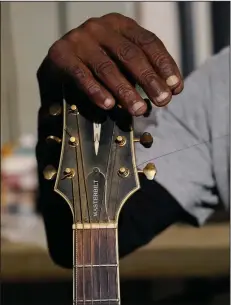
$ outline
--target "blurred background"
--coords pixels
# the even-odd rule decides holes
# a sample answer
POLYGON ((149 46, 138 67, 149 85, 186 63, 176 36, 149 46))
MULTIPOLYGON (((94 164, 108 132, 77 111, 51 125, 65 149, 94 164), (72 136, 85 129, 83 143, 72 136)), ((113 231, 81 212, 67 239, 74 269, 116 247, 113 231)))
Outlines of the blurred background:
MULTIPOLYGON (((52 43, 65 33, 91 17, 95 17, 112 12, 119 12, 137 20, 142 26, 152 31, 162 40, 180 68, 185 77, 193 70, 201 65, 208 58, 230 44, 230 2, 182 2, 1 2, 1 239, 2 305, 54 305, 67 305, 72 303, 72 280, 70 272, 54 266, 48 256, 44 231, 40 217, 36 214, 35 203, 37 184, 35 155, 37 116, 40 101, 36 77, 36 72, 52 43)), ((229 304, 229 215, 220 212, 201 230, 179 226, 169 229, 149 245, 121 261, 121 287, 122 301, 124 305, 149 304, 214 304, 224 305, 229 304)))

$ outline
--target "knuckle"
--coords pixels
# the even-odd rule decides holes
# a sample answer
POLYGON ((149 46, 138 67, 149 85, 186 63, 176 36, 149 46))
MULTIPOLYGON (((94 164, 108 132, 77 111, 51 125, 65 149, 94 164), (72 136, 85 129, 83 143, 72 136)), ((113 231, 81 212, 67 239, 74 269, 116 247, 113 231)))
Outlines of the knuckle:
POLYGON ((48 57, 51 61, 55 62, 55 63, 59 61, 62 56, 63 44, 64 43, 60 40, 58 41, 57 41, 49 48, 48 53, 48 57))
POLYGON ((138 80, 141 85, 145 85, 150 83, 152 80, 156 78, 155 72, 151 69, 143 69, 145 70, 141 71, 140 75, 138 79, 138 80))
POLYGON ((173 66, 169 57, 168 55, 163 52, 159 51, 161 52, 154 52, 151 57, 152 57, 152 61, 154 62, 155 66, 163 72, 167 73, 173 70, 173 66))
POLYGON ((97 76, 106 76, 112 73, 114 69, 115 68, 113 63, 111 62, 113 61, 108 60, 106 61, 102 61, 98 63, 95 64, 94 70, 97 76))
POLYGON ((140 30, 136 35, 134 39, 135 39, 136 43, 143 46, 153 44, 159 43, 160 41, 158 37, 156 35, 149 31, 145 30, 140 30))
POLYGON ((107 14, 101 17, 103 20, 108 21, 108 20, 113 21, 118 21, 116 22, 120 21, 120 20, 125 18, 125 16, 119 13, 111 13, 107 14))
POLYGON ((136 22, 136 21, 129 17, 123 15, 119 13, 110 13, 108 14, 103 16, 102 18, 106 21, 117 22, 121 23, 125 25, 130 25, 130 26, 138 24, 136 22))
POLYGON ((78 28, 74 29, 73 29, 68 32, 68 33, 63 36, 63 39, 67 39, 65 40, 76 42, 80 39, 82 35, 82 31, 78 28))
POLYGON ((84 69, 83 69, 77 65, 74 65, 69 68, 69 73, 78 80, 80 84, 84 84, 85 81, 90 77, 89 73, 85 72, 84 69))
POLYGON ((117 84, 116 91, 117 93, 120 98, 127 102, 132 101, 130 100, 134 99, 134 95, 135 95, 131 87, 132 86, 130 86, 126 84, 122 83, 118 85, 117 84))
POLYGON ((119 45, 116 52, 119 59, 123 61, 129 61, 139 56, 140 56, 140 52, 139 48, 132 43, 127 41, 128 42, 124 42, 119 45))
POLYGON ((91 79, 91 80, 88 81, 85 86, 86 88, 87 93, 89 96, 93 96, 94 95, 100 91, 100 87, 95 81, 91 79))
POLYGON ((101 25, 99 21, 99 18, 92 18, 88 19, 84 24, 83 22, 82 28, 88 32, 92 33, 93 32, 100 30, 102 26, 101 25))

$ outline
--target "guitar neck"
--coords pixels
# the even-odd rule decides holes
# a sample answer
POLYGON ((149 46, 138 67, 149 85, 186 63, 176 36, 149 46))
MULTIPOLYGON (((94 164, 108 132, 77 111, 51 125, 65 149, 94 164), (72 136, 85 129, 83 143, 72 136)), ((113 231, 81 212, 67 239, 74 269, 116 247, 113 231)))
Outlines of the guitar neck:
POLYGON ((75 228, 73 232, 74 249, 73 284, 73 291, 74 305, 116 305, 120 304, 119 285, 118 258, 117 228, 98 227, 87 224, 87 226, 80 227, 75 228))

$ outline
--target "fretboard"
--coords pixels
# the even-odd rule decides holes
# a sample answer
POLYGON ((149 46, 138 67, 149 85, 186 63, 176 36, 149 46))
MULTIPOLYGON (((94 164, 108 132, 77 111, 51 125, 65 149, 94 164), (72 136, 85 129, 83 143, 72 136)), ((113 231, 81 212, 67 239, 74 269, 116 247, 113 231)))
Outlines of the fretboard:
POLYGON ((118 261, 117 240, 117 233, 115 228, 90 228, 85 229, 74 229, 74 256, 73 279, 74 286, 73 287, 74 292, 73 297, 74 298, 73 305, 101 305, 116 305, 120 304, 119 287, 118 261))

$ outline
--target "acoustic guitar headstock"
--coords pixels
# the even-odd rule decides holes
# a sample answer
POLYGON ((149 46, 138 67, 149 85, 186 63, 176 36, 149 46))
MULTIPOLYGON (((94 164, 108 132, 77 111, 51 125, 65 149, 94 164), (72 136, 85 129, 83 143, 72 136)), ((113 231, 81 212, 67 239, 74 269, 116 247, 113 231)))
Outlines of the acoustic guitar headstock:
MULTIPOLYGON (((126 201, 140 186, 136 166, 135 157, 134 142, 139 141, 143 146, 147 148, 151 147, 153 141, 152 136, 148 133, 144 133, 139 140, 134 138, 132 126, 132 118, 126 111, 119 107, 114 107, 113 110, 105 112, 79 96, 69 88, 64 94, 64 99, 62 111, 63 117, 63 136, 61 140, 55 136, 49 136, 46 140, 51 141, 62 142, 62 146, 59 167, 57 171, 51 166, 47 166, 44 170, 44 178, 50 180, 56 177, 54 190, 65 199, 72 212, 75 224, 88 224, 108 223, 117 224, 119 213, 123 205, 126 201), (78 96, 78 101, 76 101, 76 96, 78 96)), ((156 172, 154 164, 148 164, 143 172, 150 181, 154 178, 156 172)), ((61 111, 60 107, 52 107, 53 115, 60 115, 61 111)))

